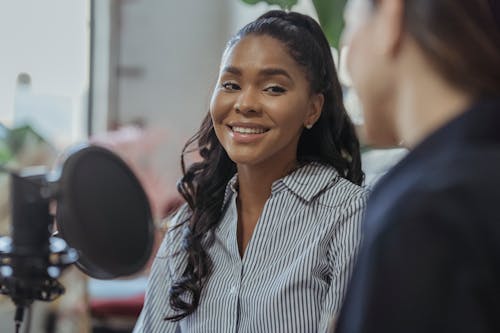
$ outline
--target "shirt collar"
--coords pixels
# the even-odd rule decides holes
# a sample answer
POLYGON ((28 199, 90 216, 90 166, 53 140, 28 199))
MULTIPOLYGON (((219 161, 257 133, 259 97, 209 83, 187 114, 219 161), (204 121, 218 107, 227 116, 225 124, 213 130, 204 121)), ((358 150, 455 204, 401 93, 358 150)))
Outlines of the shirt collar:
POLYGON ((339 175, 335 168, 327 165, 316 162, 312 162, 302 166, 283 178, 278 180, 273 183, 272 192, 274 194, 287 189, 306 201, 309 202, 326 188, 339 177, 339 175))
MULTIPOLYGON (((275 181, 272 186, 271 196, 285 190, 289 190, 304 200, 309 202, 337 179, 339 175, 335 168, 318 162, 310 162, 296 169, 284 177, 275 181)), ((224 203, 225 205, 231 196, 238 193, 237 174, 235 174, 227 184, 225 194, 224 203)))

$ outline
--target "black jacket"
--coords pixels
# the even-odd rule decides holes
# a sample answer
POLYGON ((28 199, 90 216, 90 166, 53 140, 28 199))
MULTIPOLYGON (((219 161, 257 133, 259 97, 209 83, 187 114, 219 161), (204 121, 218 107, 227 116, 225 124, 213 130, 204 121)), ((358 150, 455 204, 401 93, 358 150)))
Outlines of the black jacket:
POLYGON ((364 227, 365 236, 353 277, 337 325, 336 333, 360 333, 379 332, 383 333, 462 332, 478 333, 485 332, 500 332, 500 99, 476 104, 463 114, 432 134, 412 151, 377 184, 368 202, 364 227))

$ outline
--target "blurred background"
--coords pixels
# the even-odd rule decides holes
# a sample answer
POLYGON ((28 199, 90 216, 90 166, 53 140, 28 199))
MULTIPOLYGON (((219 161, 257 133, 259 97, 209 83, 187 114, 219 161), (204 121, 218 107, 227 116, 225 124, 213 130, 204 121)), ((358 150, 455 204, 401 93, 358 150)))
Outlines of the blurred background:
MULTIPOLYGON (((105 145, 120 154, 131 166, 142 182, 150 199, 154 215, 158 223, 158 240, 162 235, 162 218, 181 203, 174 186, 181 173, 179 159, 183 144, 195 132, 208 109, 210 95, 215 82, 221 55, 226 42, 238 29, 267 10, 280 7, 266 2, 235 0, 15 0, 0 0, 0 163, 15 168, 37 165, 51 166, 59 154, 73 144, 84 141, 105 145)), ((75 268, 67 269, 62 279, 67 293, 51 304, 35 302, 24 325, 24 332, 130 332, 143 301, 147 271, 134 277, 111 281, 98 281, 87 278, 75 268)), ((401 149, 375 151, 366 147, 364 157, 368 187, 406 152, 401 149)), ((346 105, 357 125, 362 129, 361 110, 344 68, 342 56, 334 48, 334 56, 340 65, 339 72, 345 89, 346 105)), ((8 235, 10 222, 8 176, 0 173, 0 235, 8 235)), ((14 332, 14 308, 9 298, 0 295, 0 332, 14 332)), ((276 1, 283 6, 293 4, 292 9, 318 18, 318 0, 276 1)), ((319 11, 323 26, 329 29, 324 17, 339 18, 339 8, 326 6, 324 11, 319 11)), ((342 6, 346 1, 332 1, 342 6)), ((331 45, 339 45, 336 39, 331 45)))

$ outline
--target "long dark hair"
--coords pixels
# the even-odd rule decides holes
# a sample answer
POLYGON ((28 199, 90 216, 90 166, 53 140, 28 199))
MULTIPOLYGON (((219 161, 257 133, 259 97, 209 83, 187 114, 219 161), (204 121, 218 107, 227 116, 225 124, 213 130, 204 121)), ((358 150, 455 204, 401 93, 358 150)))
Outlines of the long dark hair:
MULTIPOLYGON (((364 176, 361 167, 359 144, 354 128, 345 110, 342 99, 342 89, 338 80, 329 44, 319 25, 310 17, 294 12, 270 11, 244 27, 229 41, 226 50, 230 49, 240 40, 248 35, 266 35, 281 41, 295 60, 304 70, 310 85, 311 92, 324 94, 324 103, 320 118, 310 130, 304 130, 299 140, 297 154, 299 162, 315 161, 333 166, 341 176, 356 184, 361 184, 364 176)), ((183 155, 195 144, 202 161, 192 164, 186 171, 184 159, 181 161, 184 175, 178 183, 178 191, 186 200, 191 213, 186 222, 182 249, 187 253, 187 267, 180 278, 172 284, 169 295, 171 307, 178 313, 165 319, 175 321, 182 319, 195 311, 199 303, 201 291, 212 270, 212 262, 206 250, 212 243, 214 230, 220 221, 223 213, 223 203, 226 185, 236 172, 236 165, 228 156, 216 137, 210 114, 207 114, 199 130, 185 145, 183 155)))
MULTIPOLYGON (((476 98, 495 97, 500 96, 500 6, 497 0, 458 1, 454 0, 404 0, 404 27, 420 46, 435 69, 439 73, 452 85, 476 98)), ((378 0, 370 0, 376 5, 378 0)))

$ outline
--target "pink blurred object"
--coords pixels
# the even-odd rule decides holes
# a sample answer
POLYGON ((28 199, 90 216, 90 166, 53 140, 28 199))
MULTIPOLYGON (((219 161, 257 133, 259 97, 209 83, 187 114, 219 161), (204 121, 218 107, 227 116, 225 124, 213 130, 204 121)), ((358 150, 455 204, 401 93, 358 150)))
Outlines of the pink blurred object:
MULTIPOLYGON (((166 132, 158 129, 144 129, 137 126, 125 126, 115 130, 100 135, 92 136, 89 143, 102 146, 114 152, 122 158, 132 169, 140 181, 150 201, 153 215, 156 220, 163 218, 182 204, 183 200, 176 190, 175 183, 167 176, 168 170, 164 170, 160 173, 155 162, 159 149, 165 141, 167 137, 166 132)), ((175 174, 175 169, 170 171, 175 174)))
POLYGON ((90 300, 90 308, 92 315, 96 317, 103 318, 113 316, 128 316, 132 317, 137 318, 141 312, 144 300, 144 294, 141 294, 133 296, 119 299, 108 299, 90 300))

